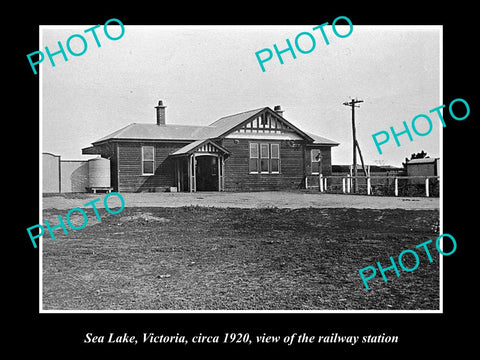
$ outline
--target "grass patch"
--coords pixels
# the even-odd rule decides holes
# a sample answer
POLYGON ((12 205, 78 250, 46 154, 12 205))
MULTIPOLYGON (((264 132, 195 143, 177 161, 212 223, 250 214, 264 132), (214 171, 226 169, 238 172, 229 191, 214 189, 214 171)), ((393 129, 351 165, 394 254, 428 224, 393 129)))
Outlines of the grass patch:
MULTIPOLYGON (((391 255, 396 259, 401 251, 438 236, 438 211, 427 210, 323 209, 254 209, 182 207, 178 208, 128 208, 115 216, 99 208, 102 221, 97 222, 92 211, 87 210, 89 222, 86 228, 64 235, 60 229, 55 230, 56 241, 44 236, 43 249, 43 300, 45 309, 125 309, 254 310, 419 309, 439 309, 439 273, 437 252, 432 248, 433 263, 429 263, 426 255, 419 250, 420 265, 415 271, 396 277, 394 271, 386 272, 389 280, 386 284, 380 274, 369 283, 371 290, 366 291, 357 270, 380 261, 386 267, 391 255)), ((67 212, 53 209, 43 212, 46 219, 67 212)))

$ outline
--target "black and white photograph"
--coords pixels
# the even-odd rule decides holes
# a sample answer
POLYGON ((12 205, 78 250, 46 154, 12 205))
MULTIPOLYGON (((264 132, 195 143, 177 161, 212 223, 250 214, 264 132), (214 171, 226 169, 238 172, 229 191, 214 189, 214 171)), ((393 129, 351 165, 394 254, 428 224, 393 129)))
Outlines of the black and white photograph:
MULTIPOLYGON (((434 245, 398 256, 404 251, 440 235, 441 163, 440 119, 413 118, 441 105, 441 26, 354 26, 339 18, 335 26, 323 26, 326 42, 315 26, 108 26, 106 30, 119 40, 110 41, 98 30, 102 48, 90 47, 83 56, 65 61, 57 54, 55 67, 41 63, 42 133, 42 216, 54 229, 45 228, 42 244, 42 310, 160 310, 212 311, 441 310, 440 255, 434 245), (90 201, 108 196, 112 208, 122 206, 114 192, 124 198, 123 211, 113 214, 104 209, 104 201, 85 206, 90 201), (262 51, 273 59, 263 63, 262 51)), ((42 27, 42 46, 84 31, 83 27, 42 27)), ((70 47, 83 44, 72 39, 70 47)))
POLYGON ((141 17, 118 10, 82 17, 82 11, 69 17, 40 16, 26 27, 22 56, 32 125, 18 132, 27 135, 28 157, 35 168, 28 177, 24 198, 32 200, 23 210, 19 254, 25 254, 29 274, 22 275, 24 310, 21 317, 39 334, 35 344, 46 349, 60 344, 89 353, 153 350, 160 357, 167 348, 182 354, 188 351, 271 351, 293 355, 296 351, 390 353, 416 344, 423 350, 461 339, 461 332, 452 333, 474 301, 469 294, 475 281, 466 267, 474 263, 469 203, 476 204, 474 144, 476 104, 471 88, 476 69, 470 69, 472 51, 464 45, 473 37, 472 26, 461 27, 456 18, 439 11, 423 18, 423 12, 374 19, 352 11, 327 11, 286 21, 285 16, 264 22, 251 19, 181 20, 160 6, 152 6, 152 12, 141 17), (50 341, 47 334, 55 332, 58 339, 50 341))

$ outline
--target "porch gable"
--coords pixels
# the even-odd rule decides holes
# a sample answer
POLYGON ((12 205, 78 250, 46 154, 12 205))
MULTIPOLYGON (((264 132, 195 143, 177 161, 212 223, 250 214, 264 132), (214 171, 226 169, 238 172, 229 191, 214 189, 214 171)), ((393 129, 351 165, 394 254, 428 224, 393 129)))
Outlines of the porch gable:
POLYGON ((229 154, 230 156, 230 151, 219 145, 209 139, 201 139, 203 140, 198 140, 191 143, 177 150, 170 155, 170 157, 188 156, 194 154, 198 155, 203 154, 220 154, 227 158, 229 154))

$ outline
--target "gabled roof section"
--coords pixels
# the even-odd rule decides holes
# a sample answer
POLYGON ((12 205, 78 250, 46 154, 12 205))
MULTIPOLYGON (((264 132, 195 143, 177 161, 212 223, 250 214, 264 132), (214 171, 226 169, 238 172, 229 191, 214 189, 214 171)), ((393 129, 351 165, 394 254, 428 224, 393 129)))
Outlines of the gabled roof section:
POLYGON ((193 142, 181 148, 169 155, 174 157, 177 156, 188 155, 198 151, 201 152, 219 152, 223 154, 231 154, 228 150, 212 141, 209 139, 202 139, 193 142))
POLYGON ((178 141, 193 142, 199 140, 222 138, 236 131, 246 124, 248 124, 258 117, 266 113, 275 118, 277 122, 283 123, 285 128, 297 134, 312 144, 335 146, 339 144, 331 140, 312 134, 302 131, 280 115, 268 107, 263 107, 223 117, 210 124, 205 126, 183 125, 168 124, 166 125, 158 125, 154 123, 133 123, 126 126, 93 142, 92 145, 97 145, 110 140, 129 140, 178 141))
POLYGON ((107 140, 120 139, 130 139, 153 140, 184 140, 191 141, 203 138, 208 138, 211 130, 208 126, 174 125, 163 125, 139 123, 132 123, 92 143, 93 144, 100 143, 107 140))
POLYGON ((215 137, 222 137, 227 135, 243 125, 251 121, 264 112, 267 112, 278 119, 296 132, 302 137, 310 141, 315 140, 306 133, 302 131, 292 124, 287 120, 277 113, 268 107, 264 107, 262 108, 256 109, 245 112, 224 117, 219 119, 209 126, 217 129, 215 137))
POLYGON ((253 118, 262 111, 266 109, 265 107, 256 109, 236 114, 223 117, 210 124, 209 126, 214 128, 218 138, 219 137, 229 132, 238 126, 242 124, 248 120, 253 118))

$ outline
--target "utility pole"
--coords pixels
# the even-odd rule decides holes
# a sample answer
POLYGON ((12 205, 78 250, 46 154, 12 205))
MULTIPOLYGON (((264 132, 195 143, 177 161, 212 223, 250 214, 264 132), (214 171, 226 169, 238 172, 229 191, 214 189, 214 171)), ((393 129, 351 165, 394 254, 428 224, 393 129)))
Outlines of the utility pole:
POLYGON ((356 139, 355 116, 355 107, 360 107, 354 104, 363 102, 363 100, 351 99, 351 102, 344 102, 343 105, 352 107, 352 124, 353 146, 353 192, 356 193, 358 192, 357 175, 357 158, 356 160, 357 147, 359 152, 362 164, 362 168, 366 177, 366 172, 363 160, 361 153, 360 148, 356 139))

